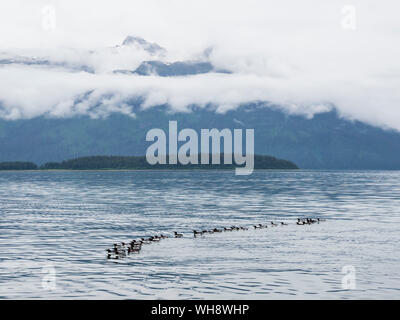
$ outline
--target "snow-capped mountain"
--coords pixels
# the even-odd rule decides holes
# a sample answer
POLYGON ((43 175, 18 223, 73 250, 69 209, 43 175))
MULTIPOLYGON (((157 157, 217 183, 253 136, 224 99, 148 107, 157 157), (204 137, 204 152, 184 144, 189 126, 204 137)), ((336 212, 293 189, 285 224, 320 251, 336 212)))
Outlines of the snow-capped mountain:
POLYGON ((167 52, 168 51, 156 43, 149 42, 144 39, 140 37, 134 36, 127 36, 122 43, 122 46, 133 46, 140 50, 141 49, 142 49, 148 52, 153 55, 166 55, 167 52))
MULTIPOLYGON (((156 43, 150 42, 140 37, 129 35, 118 45, 90 50, 67 48, 57 48, 57 50, 19 50, 16 52, 0 52, 0 66, 10 65, 19 66, 17 65, 34 66, 45 68, 60 68, 66 71, 76 72, 77 71, 102 74, 107 73, 118 73, 142 75, 150 75, 171 76, 186 75, 204 73, 215 71, 220 72, 207 60, 207 55, 201 54, 206 58, 199 61, 171 61, 167 50, 156 43)), ((205 52, 210 52, 210 49, 206 49, 205 52)))

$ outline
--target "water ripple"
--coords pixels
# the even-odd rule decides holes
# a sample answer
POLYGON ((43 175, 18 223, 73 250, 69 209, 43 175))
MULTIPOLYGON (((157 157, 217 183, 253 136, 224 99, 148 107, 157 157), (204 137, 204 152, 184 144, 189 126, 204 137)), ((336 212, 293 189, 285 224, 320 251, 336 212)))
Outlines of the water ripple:
POLYGON ((399 228, 400 216, 400 172, 360 171, 258 171, 250 176, 239 177, 228 171, 150 171, 0 172, 0 298, 32 299, 44 298, 59 299, 184 299, 188 298, 231 299, 255 299, 276 298, 303 299, 400 298, 400 254, 396 247, 400 240, 399 228), (155 245, 147 246, 140 254, 118 261, 105 259, 105 249, 114 243, 159 233, 168 233, 173 231, 183 232, 185 237, 181 239, 167 239, 155 245), (292 222, 299 216, 323 216, 327 221, 318 225, 281 227, 210 235, 197 239, 192 238, 191 230, 236 225, 251 225, 275 220, 292 222), (342 290, 342 267, 347 265, 355 266, 357 288, 353 290, 342 290), (43 269, 46 265, 55 269, 57 286, 52 290, 43 287, 43 269))

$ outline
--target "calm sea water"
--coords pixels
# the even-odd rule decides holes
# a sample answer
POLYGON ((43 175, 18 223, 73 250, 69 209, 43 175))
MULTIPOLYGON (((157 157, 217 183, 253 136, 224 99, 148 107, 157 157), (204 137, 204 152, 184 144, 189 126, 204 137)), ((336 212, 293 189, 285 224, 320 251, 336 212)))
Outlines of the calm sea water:
POLYGON ((184 299, 188 298, 227 299, 305 299, 400 298, 400 172, 358 171, 259 171, 250 176, 236 176, 231 171, 83 171, 79 172, 0 172, 0 298, 105 299, 184 299), (174 231, 183 232, 183 239, 169 239, 143 247, 142 253, 121 260, 107 260, 105 249, 115 243, 162 232, 168 234, 174 231), (194 239, 190 230, 236 225, 247 226, 272 221, 287 221, 289 226, 208 235, 194 239), (346 289, 342 284, 345 266, 353 266, 355 289, 346 289), (319 217, 327 219, 323 223, 300 227, 293 222, 297 217, 319 217))

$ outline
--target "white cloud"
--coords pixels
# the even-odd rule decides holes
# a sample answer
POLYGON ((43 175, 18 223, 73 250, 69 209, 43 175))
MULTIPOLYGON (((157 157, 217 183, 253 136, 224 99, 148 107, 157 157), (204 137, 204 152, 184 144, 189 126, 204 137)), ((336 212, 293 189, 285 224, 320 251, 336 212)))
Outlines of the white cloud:
POLYGON ((314 113, 328 110, 334 104, 343 116, 400 130, 400 67, 398 63, 400 24, 398 17, 400 6, 398 1, 352 1, 356 9, 356 30, 344 30, 341 26, 341 8, 349 3, 337 0, 325 2, 315 0, 289 1, 187 1, 80 1, 5 1, 0 3, 0 52, 46 57, 56 61, 67 61, 72 65, 84 64, 94 69, 96 73, 73 72, 62 69, 12 65, 0 67, 0 117, 11 119, 22 117, 29 118, 45 114, 52 116, 70 116, 87 113, 93 116, 101 116, 113 112, 131 113, 126 99, 140 95, 146 96, 144 107, 168 103, 176 110, 185 110, 188 104, 216 104, 220 113, 245 102, 262 100, 281 105, 286 111, 310 116, 314 113), (234 75, 210 74, 179 78, 142 77, 109 74, 114 69, 134 69, 141 61, 154 58, 143 51, 120 47, 115 48, 130 33, 158 43, 169 50, 167 57, 155 57, 167 61, 198 57, 203 49, 213 45, 210 61, 218 68, 233 70, 234 75), (41 25, 41 7, 52 4, 56 10, 56 30, 44 31, 41 25), (78 104, 76 98, 88 91, 93 92, 78 104))

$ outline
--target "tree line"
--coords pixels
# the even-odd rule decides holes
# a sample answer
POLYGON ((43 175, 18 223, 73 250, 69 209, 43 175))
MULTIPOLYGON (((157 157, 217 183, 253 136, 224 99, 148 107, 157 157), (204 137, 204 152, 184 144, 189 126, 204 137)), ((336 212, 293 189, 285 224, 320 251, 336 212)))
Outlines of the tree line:
MULTIPOLYGON (((0 170, 104 170, 111 169, 115 170, 134 169, 221 169, 233 169, 238 167, 234 162, 231 164, 223 164, 223 154, 221 154, 221 164, 211 164, 211 159, 209 165, 199 164, 193 164, 183 165, 179 163, 175 165, 167 164, 159 165, 161 164, 152 165, 148 164, 145 156, 93 156, 81 157, 60 162, 49 162, 39 166, 32 162, 0 162, 0 170)), ((299 169, 293 162, 265 155, 254 155, 254 165, 255 169, 299 169)))

